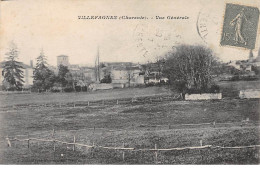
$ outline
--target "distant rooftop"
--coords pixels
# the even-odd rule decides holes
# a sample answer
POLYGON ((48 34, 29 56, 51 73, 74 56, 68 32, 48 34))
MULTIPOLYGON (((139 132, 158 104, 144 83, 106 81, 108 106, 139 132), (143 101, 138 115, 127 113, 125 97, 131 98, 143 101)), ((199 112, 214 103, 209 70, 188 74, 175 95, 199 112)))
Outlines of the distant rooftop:
POLYGON ((134 63, 130 62, 101 62, 101 64, 104 64, 106 66, 125 66, 136 65, 134 63))
POLYGON ((56 56, 59 57, 69 57, 66 55, 58 55, 60 56, 56 56))

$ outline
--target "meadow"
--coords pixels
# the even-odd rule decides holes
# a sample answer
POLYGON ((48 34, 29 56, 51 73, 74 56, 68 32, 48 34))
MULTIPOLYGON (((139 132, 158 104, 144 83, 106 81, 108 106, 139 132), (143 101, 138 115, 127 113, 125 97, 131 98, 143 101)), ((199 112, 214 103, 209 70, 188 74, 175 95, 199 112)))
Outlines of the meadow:
MULTIPOLYGON (((149 97, 153 96, 162 97, 173 94, 163 87, 145 88, 95 92, 78 96, 72 93, 64 94, 36 94, 34 99, 30 99, 34 94, 22 95, 0 95, 1 101, 0 120, 0 163, 5 164, 156 164, 259 164, 259 147, 253 148, 213 148, 217 147, 230 147, 259 145, 259 99, 238 99, 236 93, 229 94, 227 90, 230 85, 222 84, 226 93, 223 100, 199 101, 186 101, 179 99, 150 101, 149 97), (56 139, 68 142, 73 142, 75 136, 75 142, 95 146, 95 148, 89 148, 78 146, 69 145, 58 143, 54 146, 53 142, 43 142, 31 141, 29 149, 27 141, 12 141, 12 147, 7 147, 6 137, 24 139, 29 137, 35 138, 56 139), (162 151, 156 152, 145 149, 163 149, 200 146, 212 145, 212 147, 200 149, 191 149, 162 151), (121 150, 98 148, 101 146, 134 148, 134 150, 121 150), (128 102, 116 104, 115 100, 129 98, 128 102), (86 105, 93 97, 99 102, 86 105), (51 105, 59 102, 59 97, 63 105, 51 105), (84 105, 70 105, 76 101, 84 105), (133 97, 137 98, 137 102, 131 101, 133 97), (101 99, 107 99, 103 104, 101 99)), ((232 90, 243 89, 241 82, 236 89, 232 85, 232 90)))

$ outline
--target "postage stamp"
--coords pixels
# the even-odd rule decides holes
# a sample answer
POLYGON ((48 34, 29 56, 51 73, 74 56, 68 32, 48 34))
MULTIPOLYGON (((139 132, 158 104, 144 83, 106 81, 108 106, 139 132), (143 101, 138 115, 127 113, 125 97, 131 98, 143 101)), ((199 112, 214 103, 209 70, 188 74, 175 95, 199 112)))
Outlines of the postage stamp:
POLYGON ((249 49, 254 49, 255 47, 256 40, 258 27, 259 17, 259 9, 255 7, 252 7, 241 5, 227 3, 226 6, 222 31, 221 40, 220 44, 223 46, 225 45, 237 47, 241 47, 249 49))

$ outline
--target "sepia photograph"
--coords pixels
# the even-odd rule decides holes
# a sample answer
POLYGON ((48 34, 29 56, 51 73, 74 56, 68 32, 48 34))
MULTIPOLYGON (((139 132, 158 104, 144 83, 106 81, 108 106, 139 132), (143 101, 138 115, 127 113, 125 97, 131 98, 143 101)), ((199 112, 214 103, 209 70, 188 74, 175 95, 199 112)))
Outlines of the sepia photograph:
POLYGON ((11 165, 160 165, 260 165, 260 47, 259 0, 134 0, 0 0, 0 166, 11 165))

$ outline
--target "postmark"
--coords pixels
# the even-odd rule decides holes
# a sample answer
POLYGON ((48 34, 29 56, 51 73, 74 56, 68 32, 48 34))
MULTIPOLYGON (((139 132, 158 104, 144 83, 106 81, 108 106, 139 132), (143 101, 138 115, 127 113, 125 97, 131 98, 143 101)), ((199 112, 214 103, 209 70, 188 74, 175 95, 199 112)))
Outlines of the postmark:
POLYGON ((142 23, 137 24, 133 32, 133 38, 137 47, 139 55, 144 58, 151 60, 155 60, 159 58, 160 56, 164 54, 170 50, 175 48, 181 42, 182 36, 178 33, 174 27, 175 26, 160 27, 157 25, 150 23, 145 22, 147 23, 142 22, 142 23))
POLYGON ((214 8, 214 6, 209 6, 202 8, 198 14, 197 20, 196 23, 197 32, 199 36, 203 41, 206 44, 216 45, 216 42, 218 42, 220 38, 221 32, 220 28, 221 28, 222 9, 220 8, 214 8))
POLYGON ((227 3, 225 12, 224 17, 220 44, 223 46, 227 46, 240 47, 250 49, 254 49, 255 47, 256 42, 257 34, 259 19, 259 9, 255 7, 246 6, 242 5, 227 3))

